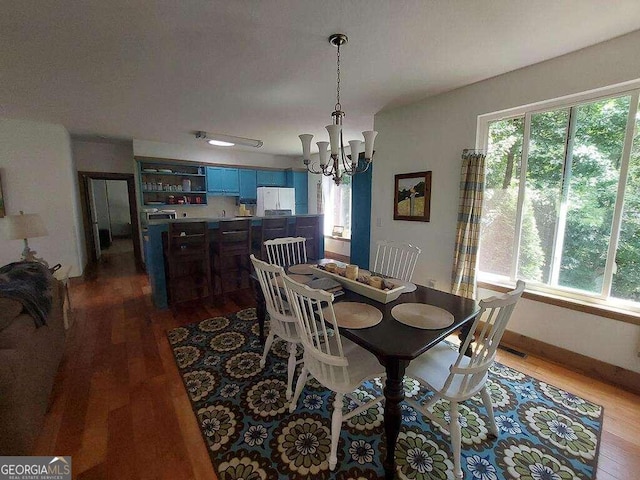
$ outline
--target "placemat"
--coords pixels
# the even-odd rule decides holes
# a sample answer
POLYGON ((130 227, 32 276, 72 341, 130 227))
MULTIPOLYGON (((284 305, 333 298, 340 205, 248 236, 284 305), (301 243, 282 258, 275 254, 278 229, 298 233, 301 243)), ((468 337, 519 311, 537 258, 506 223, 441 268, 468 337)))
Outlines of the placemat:
POLYGON ((441 329, 450 326, 454 321, 454 316, 449 312, 438 307, 426 304, 418 303, 403 303, 392 308, 391 313, 394 318, 401 323, 410 326, 423 329, 441 329))
MULTIPOLYGON (((305 284, 309 282, 313 278, 307 275, 291 274, 287 276, 298 283, 305 284)), ((279 276, 274 279, 272 279, 272 282, 276 281, 275 282, 278 287, 284 288, 284 282, 281 276, 279 276)))
POLYGON ((310 269, 311 265, 307 264, 296 264, 298 265, 293 265, 288 268, 288 271, 293 274, 306 275, 313 275, 314 272, 310 269))
MULTIPOLYGON (((351 329, 359 329, 371 327, 377 325, 382 319, 383 315, 381 311, 374 307, 365 303, 353 302, 340 302, 333 305, 334 310, 338 326, 351 329)), ((327 308, 323 309, 323 313, 327 315, 327 308)))

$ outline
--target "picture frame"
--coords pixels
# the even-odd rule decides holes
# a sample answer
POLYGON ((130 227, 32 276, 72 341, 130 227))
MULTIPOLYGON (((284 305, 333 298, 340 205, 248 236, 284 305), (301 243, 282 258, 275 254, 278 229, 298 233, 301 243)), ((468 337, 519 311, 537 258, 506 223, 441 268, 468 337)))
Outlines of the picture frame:
POLYGON ((430 222, 430 206, 432 171, 422 171, 395 175, 394 206, 394 220, 430 222))

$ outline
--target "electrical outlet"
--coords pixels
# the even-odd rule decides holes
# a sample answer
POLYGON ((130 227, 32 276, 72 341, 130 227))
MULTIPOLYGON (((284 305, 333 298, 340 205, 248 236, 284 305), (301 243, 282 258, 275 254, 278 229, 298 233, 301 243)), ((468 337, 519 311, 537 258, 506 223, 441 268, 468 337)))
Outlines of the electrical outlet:
POLYGON ((377 227, 381 227, 382 225, 381 218, 379 217, 377 217, 376 224, 377 227))

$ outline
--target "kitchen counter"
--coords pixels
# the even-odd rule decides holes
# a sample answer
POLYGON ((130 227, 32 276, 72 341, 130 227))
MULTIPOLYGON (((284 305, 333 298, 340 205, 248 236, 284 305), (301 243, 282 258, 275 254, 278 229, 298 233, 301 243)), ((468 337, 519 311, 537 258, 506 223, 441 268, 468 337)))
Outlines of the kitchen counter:
POLYGON ((167 287, 164 256, 163 237, 168 232, 170 223, 186 223, 206 221, 210 230, 216 230, 221 222, 239 219, 251 219, 252 231, 257 230, 261 227, 263 218, 287 218, 291 237, 293 234, 293 230, 297 218, 317 217, 320 224, 318 237, 315 246, 317 250, 316 258, 324 257, 324 236, 322 235, 323 215, 305 214, 273 217, 228 217, 202 218, 190 217, 174 219, 149 220, 147 234, 144 240, 145 264, 151 287, 153 303, 158 308, 164 309, 168 308, 167 287))

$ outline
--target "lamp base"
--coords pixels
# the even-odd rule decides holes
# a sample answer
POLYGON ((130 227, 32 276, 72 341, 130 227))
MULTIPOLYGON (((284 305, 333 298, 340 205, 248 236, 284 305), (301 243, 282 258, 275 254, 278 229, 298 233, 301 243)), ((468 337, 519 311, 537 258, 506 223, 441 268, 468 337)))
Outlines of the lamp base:
POLYGON ((34 262, 38 262, 44 264, 48 269, 49 265, 44 259, 36 257, 37 252, 29 248, 27 241, 27 239, 24 239, 25 246, 22 252, 21 258, 23 261, 34 262))

